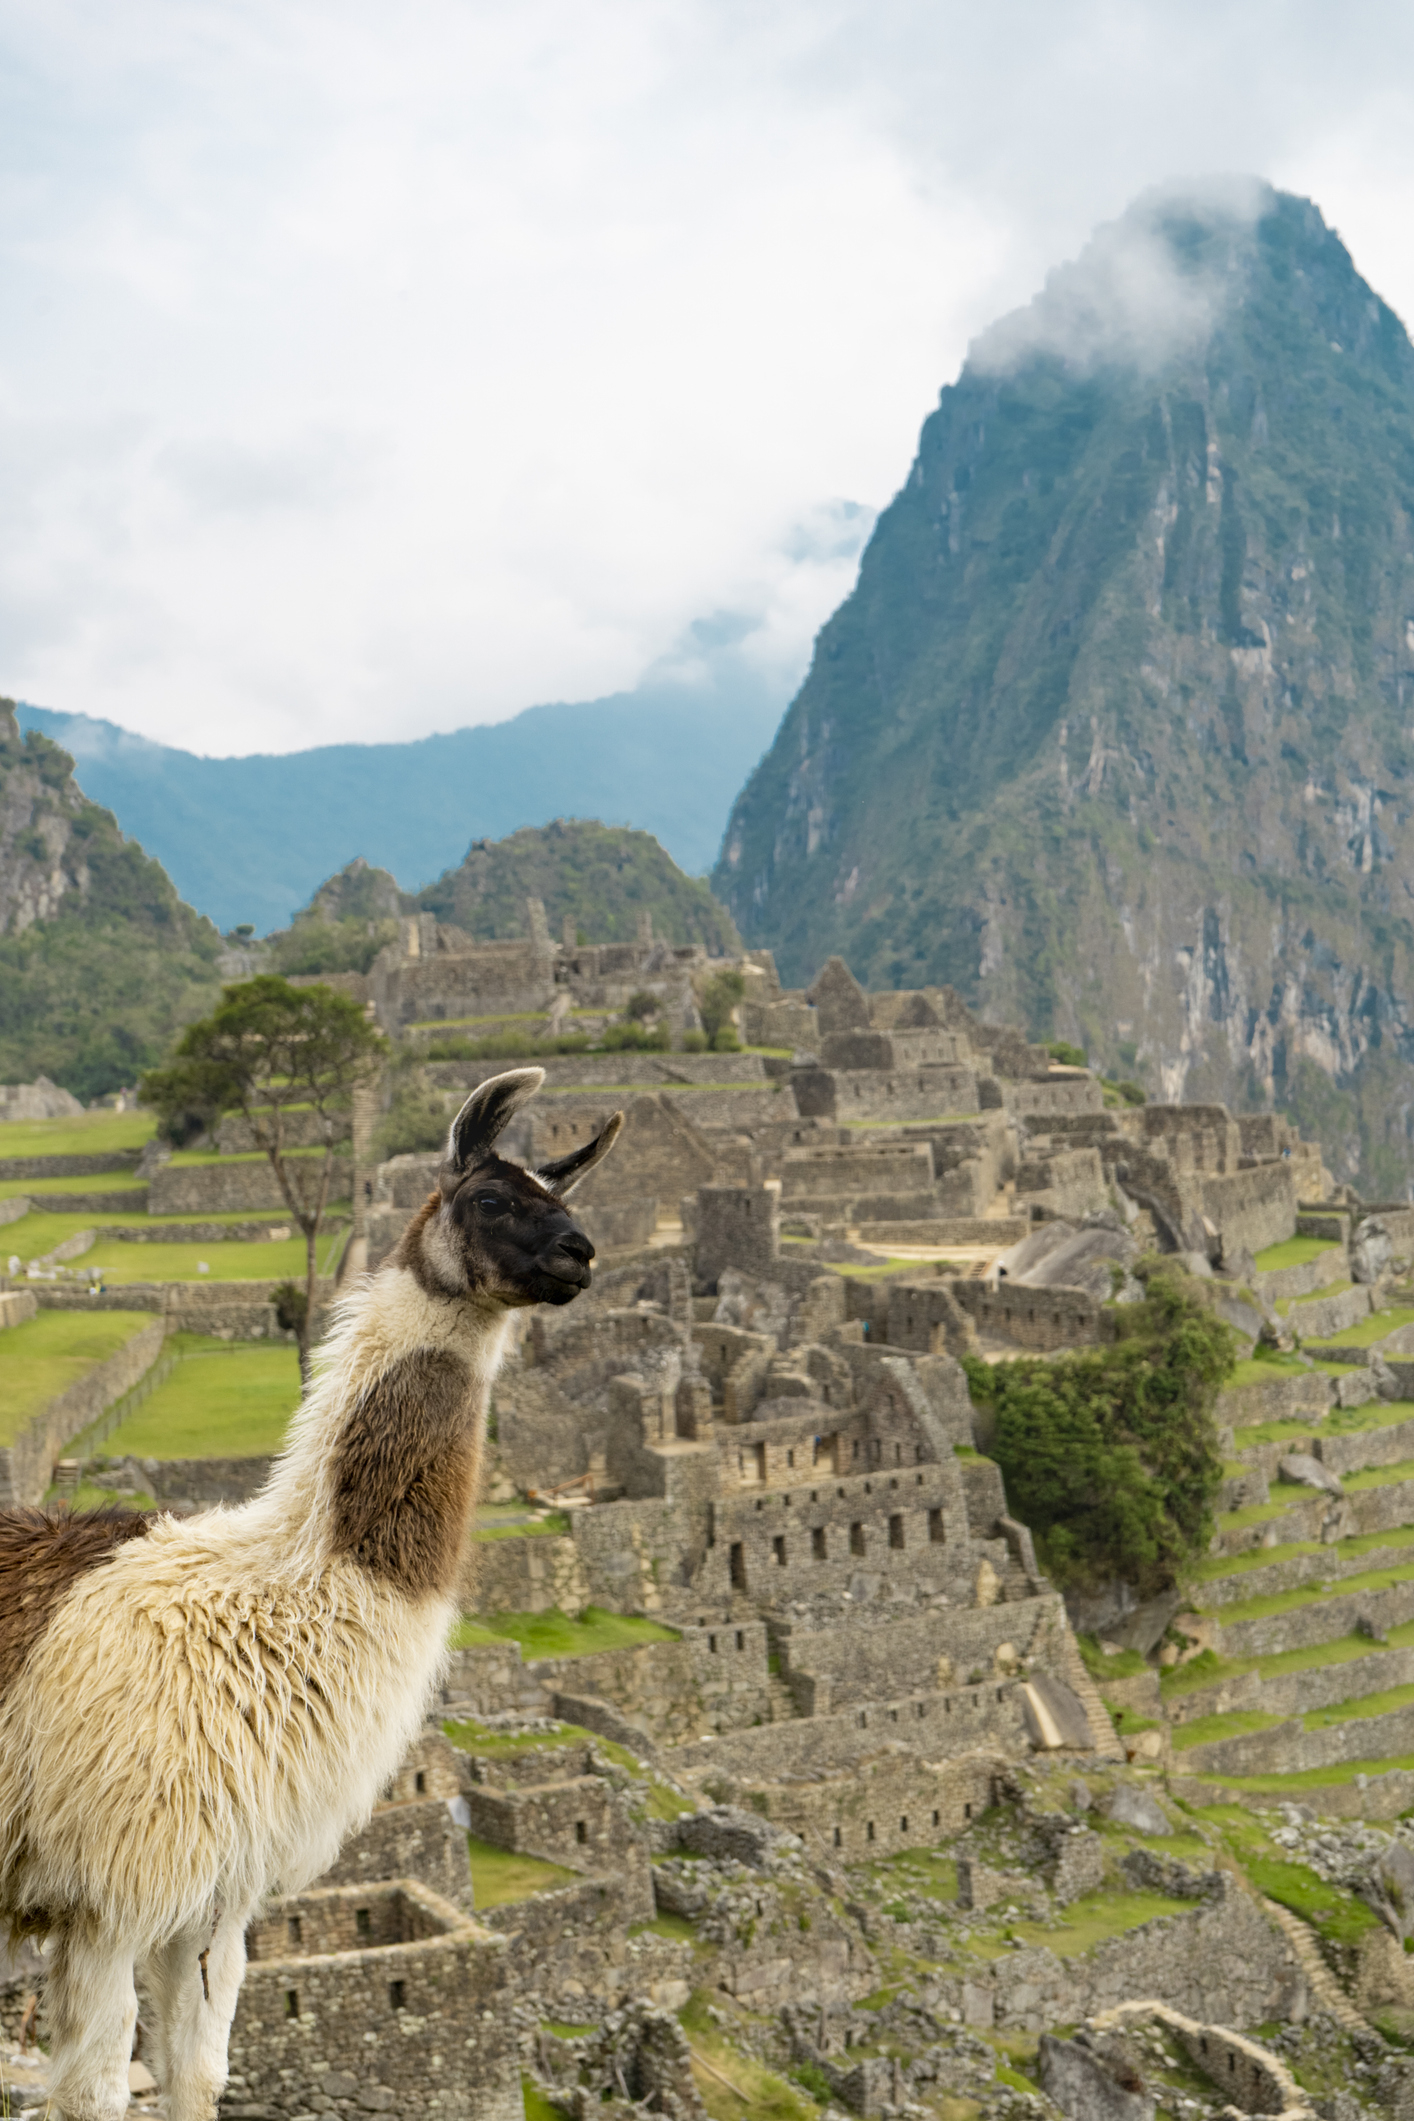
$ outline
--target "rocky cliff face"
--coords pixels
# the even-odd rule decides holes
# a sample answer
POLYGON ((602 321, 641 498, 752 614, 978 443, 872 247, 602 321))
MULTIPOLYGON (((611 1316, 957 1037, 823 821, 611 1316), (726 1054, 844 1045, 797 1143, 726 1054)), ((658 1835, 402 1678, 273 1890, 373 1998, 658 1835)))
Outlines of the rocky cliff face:
POLYGON ((1252 185, 1142 200, 1023 311, 985 335, 927 423, 906 486, 877 525, 855 592, 822 632, 808 680, 735 808, 714 882, 749 942, 770 944, 794 981, 839 950, 868 984, 952 983, 989 1016, 1082 1042, 1098 1063, 1144 1078, 1154 1096, 1285 1107, 1326 1143, 1333 1169, 1378 1196, 1409 1191, 1414 1154, 1414 348, 1310 203, 1252 185))
POLYGON ((36 732, 20 736, 12 703, 0 700, 0 1079, 27 1079, 41 1072, 84 1098, 127 1084, 160 1058, 179 1025, 215 1001, 216 930, 180 901, 162 867, 122 837, 111 814, 86 799, 74 780, 70 755, 36 732))

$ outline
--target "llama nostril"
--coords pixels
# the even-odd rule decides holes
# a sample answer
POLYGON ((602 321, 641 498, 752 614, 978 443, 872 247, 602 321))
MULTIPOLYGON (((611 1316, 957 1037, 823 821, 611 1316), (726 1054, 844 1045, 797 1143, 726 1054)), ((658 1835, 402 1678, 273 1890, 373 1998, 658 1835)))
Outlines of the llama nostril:
POLYGON ((588 1265, 595 1256, 595 1248, 591 1241, 580 1231, 572 1230, 560 1237, 558 1248, 567 1253, 582 1265, 588 1265))

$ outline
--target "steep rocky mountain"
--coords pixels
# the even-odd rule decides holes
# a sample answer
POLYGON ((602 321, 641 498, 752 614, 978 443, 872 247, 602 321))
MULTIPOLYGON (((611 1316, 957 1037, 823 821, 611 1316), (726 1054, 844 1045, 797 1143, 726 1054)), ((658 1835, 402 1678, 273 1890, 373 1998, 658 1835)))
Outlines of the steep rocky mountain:
POLYGON ((714 883, 750 943, 775 947, 784 977, 797 982, 837 950, 868 985, 950 983, 990 1017, 1081 1042, 1097 1063, 1144 1079, 1154 1095, 1287 1108, 1370 1197, 1407 1192, 1414 1162, 1414 347, 1312 204, 1252 182, 1145 196, 1022 311, 986 333, 924 427, 916 461, 865 553, 857 589, 821 632, 809 677, 735 806, 714 883))
POLYGON ((218 932, 180 900, 161 866, 121 834, 111 814, 88 800, 75 783, 71 757, 39 732, 19 733, 12 702, 0 700, 0 1081, 27 1081, 42 1073, 85 1100, 127 1083, 162 1056, 178 1027, 210 1006, 217 997, 218 932))
POLYGON ((544 828, 525 828, 498 842, 475 840, 462 863, 417 895, 416 905, 482 941, 511 938, 526 934, 526 899, 533 896, 542 900, 552 936, 559 941, 566 919, 573 919, 580 936, 595 943, 633 941, 641 914, 650 914, 655 934, 674 945, 703 944, 716 955, 741 948, 731 919, 704 883, 683 873, 650 833, 585 821, 558 820, 544 828))

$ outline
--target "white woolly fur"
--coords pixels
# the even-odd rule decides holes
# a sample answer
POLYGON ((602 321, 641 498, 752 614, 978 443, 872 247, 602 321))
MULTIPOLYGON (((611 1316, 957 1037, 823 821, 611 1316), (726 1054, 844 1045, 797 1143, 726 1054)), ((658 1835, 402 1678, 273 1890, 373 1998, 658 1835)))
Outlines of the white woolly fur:
POLYGON ((252 1503, 181 1520, 166 1518, 78 1581, 50 1619, 39 1649, 0 1708, 0 1887, 8 1907, 84 1908, 141 1951, 225 1908, 248 1908, 267 1890, 295 1890, 330 1865, 347 1834, 363 1823, 417 1731, 441 1667, 456 1602, 443 1595, 414 1599, 328 1551, 328 1464, 346 1411, 400 1357, 431 1344, 452 1348, 471 1365, 481 1421, 510 1320, 501 1306, 429 1298, 405 1269, 366 1282, 344 1302, 271 1483, 252 1503))

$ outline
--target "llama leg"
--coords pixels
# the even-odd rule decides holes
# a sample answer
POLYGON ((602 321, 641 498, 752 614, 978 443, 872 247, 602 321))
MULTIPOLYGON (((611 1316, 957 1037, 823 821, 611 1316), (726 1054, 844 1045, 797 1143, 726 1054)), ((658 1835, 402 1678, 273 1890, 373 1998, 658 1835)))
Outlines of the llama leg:
POLYGON ((51 2107, 69 2121, 120 2121, 129 2103, 128 2074, 136 2016, 132 1952, 94 1928, 78 1925, 58 1935, 45 1976, 44 2015, 50 2032, 53 2061, 50 2093, 51 2107))
POLYGON ((166 2121, 215 2121, 218 2100, 226 2082, 228 2038, 245 1964, 244 1918, 226 1910, 212 1926, 179 1935, 152 1953, 142 1969, 144 1994, 150 1998, 154 2023, 153 2070, 162 2093, 166 2121))

